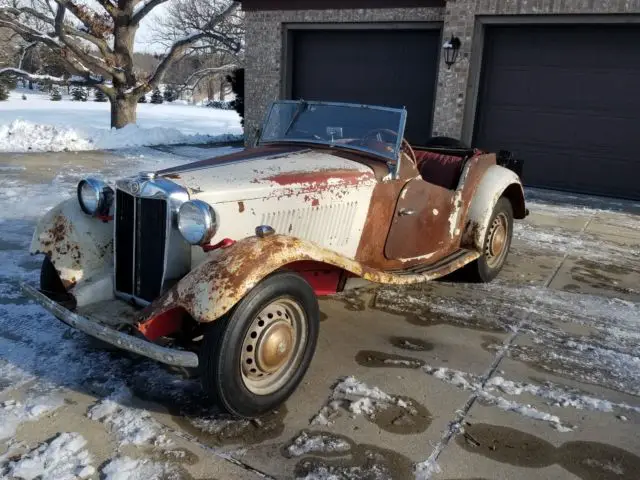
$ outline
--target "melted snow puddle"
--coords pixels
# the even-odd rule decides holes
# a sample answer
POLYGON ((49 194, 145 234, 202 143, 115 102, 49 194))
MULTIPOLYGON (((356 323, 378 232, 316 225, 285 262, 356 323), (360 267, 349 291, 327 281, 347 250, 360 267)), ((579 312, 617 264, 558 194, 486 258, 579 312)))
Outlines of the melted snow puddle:
POLYGON ((412 477, 412 461, 399 453, 372 445, 358 444, 345 436, 323 432, 315 432, 303 431, 283 448, 283 455, 288 458, 301 458, 295 468, 295 478, 309 480, 360 479, 378 480, 401 479, 407 479, 412 477))
POLYGON ((341 411, 346 411, 350 413, 352 418, 362 415, 385 431, 398 434, 413 434, 425 431, 431 423, 432 417, 429 411, 415 400, 407 397, 390 395, 384 392, 377 387, 371 387, 353 377, 349 376, 340 380, 334 387, 328 402, 311 421, 311 425, 318 425, 325 426, 332 425, 339 416, 341 411))
POLYGON ((622 478, 631 480, 637 478, 637 473, 640 469, 640 457, 632 453, 612 445, 597 442, 571 441, 557 446, 540 437, 509 427, 480 423, 467 423, 454 440, 460 448, 476 455, 481 455, 495 462, 533 469, 540 469, 554 465, 558 465, 580 478, 599 479, 609 479, 622 478))

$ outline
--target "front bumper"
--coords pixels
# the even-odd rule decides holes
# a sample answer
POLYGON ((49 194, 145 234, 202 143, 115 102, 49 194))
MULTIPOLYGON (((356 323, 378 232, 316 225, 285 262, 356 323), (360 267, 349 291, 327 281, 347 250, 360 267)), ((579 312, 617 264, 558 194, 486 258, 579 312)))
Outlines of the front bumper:
POLYGON ((49 298, 39 291, 26 283, 21 283, 21 288, 23 292, 34 300, 57 318, 66 324, 91 336, 122 349, 138 354, 169 365, 190 368, 198 367, 198 356, 194 353, 160 346, 146 340, 119 331, 83 317, 65 308, 49 298))

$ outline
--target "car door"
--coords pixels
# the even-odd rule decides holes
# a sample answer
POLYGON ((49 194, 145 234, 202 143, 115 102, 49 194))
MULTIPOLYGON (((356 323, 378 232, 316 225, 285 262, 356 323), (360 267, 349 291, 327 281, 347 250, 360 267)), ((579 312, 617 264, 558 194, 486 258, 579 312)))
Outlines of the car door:
POLYGON ((435 262, 455 250, 455 241, 458 236, 455 231, 457 219, 451 218, 455 201, 455 191, 444 188, 427 182, 420 178, 415 178, 406 183, 399 196, 385 247, 385 256, 389 259, 414 260, 423 260, 427 263, 435 262))

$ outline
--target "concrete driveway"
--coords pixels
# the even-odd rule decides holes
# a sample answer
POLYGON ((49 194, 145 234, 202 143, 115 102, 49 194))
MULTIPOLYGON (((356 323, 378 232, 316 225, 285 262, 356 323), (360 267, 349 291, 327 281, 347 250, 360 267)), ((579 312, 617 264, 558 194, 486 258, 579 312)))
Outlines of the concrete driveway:
MULTIPOLYGON (((31 478, 25 474, 32 466, 46 478, 62 478, 61 471, 82 478, 213 478, 406 479, 414 477, 444 479, 510 479, 521 478, 640 479, 640 255, 640 205, 621 202, 593 203, 590 199, 530 191, 530 217, 518 224, 507 266, 497 280, 485 286, 443 281, 415 287, 367 289, 320 302, 323 318, 317 353, 303 384, 281 409, 257 421, 236 421, 203 404, 196 381, 145 360, 97 350, 88 337, 67 329, 34 305, 26 303, 9 283, 0 292, 0 478, 31 478)), ((24 279, 36 279, 38 265, 24 256, 13 263, 33 225, 17 220, 4 223, 0 253, 24 279)))

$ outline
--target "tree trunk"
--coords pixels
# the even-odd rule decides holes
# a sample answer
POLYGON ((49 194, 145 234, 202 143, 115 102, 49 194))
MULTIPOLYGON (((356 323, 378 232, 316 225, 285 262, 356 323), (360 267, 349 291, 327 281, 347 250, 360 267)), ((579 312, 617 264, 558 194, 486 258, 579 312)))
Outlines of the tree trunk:
POLYGON ((110 98, 111 110, 111 128, 119 129, 124 127, 129 124, 136 122, 137 104, 137 98, 132 98, 129 96, 119 96, 115 99, 110 98))

